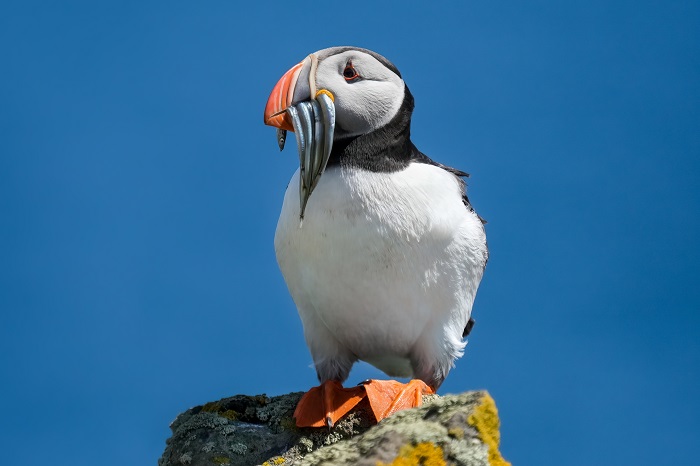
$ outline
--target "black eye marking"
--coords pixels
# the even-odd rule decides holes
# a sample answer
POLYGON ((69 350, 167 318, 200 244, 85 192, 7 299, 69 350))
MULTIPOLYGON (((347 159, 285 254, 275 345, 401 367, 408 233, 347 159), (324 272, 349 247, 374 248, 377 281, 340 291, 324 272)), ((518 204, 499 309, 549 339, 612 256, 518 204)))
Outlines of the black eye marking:
POLYGON ((360 77, 355 68, 353 67, 352 62, 348 62, 345 67, 343 71, 343 76, 347 82, 352 82, 360 78, 360 77))

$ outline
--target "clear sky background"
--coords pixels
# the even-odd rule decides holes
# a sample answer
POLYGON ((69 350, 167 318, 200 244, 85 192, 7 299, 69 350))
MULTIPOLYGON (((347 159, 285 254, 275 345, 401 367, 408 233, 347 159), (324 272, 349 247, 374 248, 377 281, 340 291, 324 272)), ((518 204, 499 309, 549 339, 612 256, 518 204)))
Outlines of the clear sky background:
MULTIPOLYGON (((486 219, 491 256, 473 313, 477 321, 466 352, 441 389, 441 394, 486 388, 495 397, 502 419, 502 452, 515 465, 691 464, 697 461, 700 403, 700 3, 687 1, 619 1, 317 2, 93 2, 4 0, 0 8, 0 401, 0 463, 8 465, 155 465, 170 434, 168 425, 178 413, 194 405, 240 393, 273 395, 304 390, 317 383, 301 326, 274 258, 273 235, 285 188, 298 162, 294 144, 279 154, 273 129, 261 124, 266 98, 279 77, 308 53, 333 45, 356 45, 376 50, 397 64, 416 99, 412 139, 421 150, 439 162, 470 172, 469 195, 478 212, 486 219)), ((350 383, 381 374, 362 365, 351 374, 350 383)))

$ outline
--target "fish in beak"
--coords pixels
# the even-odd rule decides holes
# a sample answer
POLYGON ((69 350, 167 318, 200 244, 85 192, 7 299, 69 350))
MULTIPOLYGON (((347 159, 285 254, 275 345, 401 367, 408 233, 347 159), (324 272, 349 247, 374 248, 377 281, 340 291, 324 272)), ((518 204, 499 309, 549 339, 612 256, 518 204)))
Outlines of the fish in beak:
POLYGON ((264 124, 278 128, 277 141, 282 151, 286 138, 286 131, 294 131, 296 138, 300 164, 300 220, 303 220, 305 209, 308 201, 326 167, 332 148, 335 125, 335 110, 333 93, 325 89, 317 90, 315 82, 318 59, 313 53, 285 73, 273 89, 265 107, 264 124))

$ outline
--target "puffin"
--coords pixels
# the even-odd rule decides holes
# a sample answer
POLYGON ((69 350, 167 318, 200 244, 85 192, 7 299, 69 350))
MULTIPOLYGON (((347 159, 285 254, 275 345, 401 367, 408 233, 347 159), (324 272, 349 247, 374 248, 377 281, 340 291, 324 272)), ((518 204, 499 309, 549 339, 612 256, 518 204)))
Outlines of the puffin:
POLYGON ((276 127, 280 150, 284 147, 287 131, 295 132, 300 163, 286 190, 274 238, 277 261, 302 322, 304 335, 320 384, 304 394, 293 413, 298 427, 330 427, 366 398, 377 422, 401 409, 420 406, 423 395, 435 393, 466 349, 465 339, 473 325, 472 307, 489 256, 483 219, 476 212, 466 195, 465 173, 432 160, 414 145, 410 136, 414 99, 396 66, 380 54, 364 48, 346 46, 327 48, 313 53, 286 72, 273 88, 264 111, 264 124, 276 127), (412 379, 406 384, 391 380, 367 380, 355 387, 342 387, 355 361, 365 361, 392 377, 412 379))

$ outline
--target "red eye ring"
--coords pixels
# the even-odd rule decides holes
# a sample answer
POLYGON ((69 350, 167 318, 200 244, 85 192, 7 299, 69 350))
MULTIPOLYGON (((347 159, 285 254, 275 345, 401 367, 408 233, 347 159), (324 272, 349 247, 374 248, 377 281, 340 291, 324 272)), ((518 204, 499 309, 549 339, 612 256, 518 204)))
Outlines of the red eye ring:
POLYGON ((344 77, 346 81, 350 82, 355 80, 359 78, 360 77, 359 75, 353 66, 351 62, 348 62, 345 67, 343 71, 343 77, 344 77))

